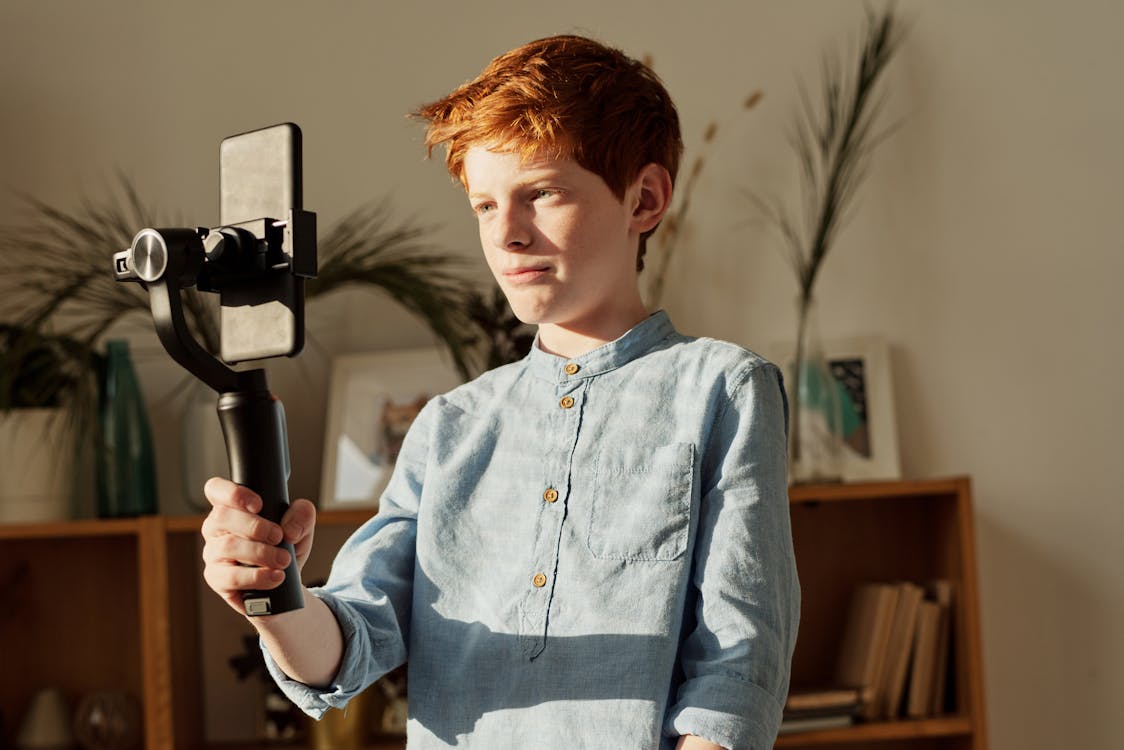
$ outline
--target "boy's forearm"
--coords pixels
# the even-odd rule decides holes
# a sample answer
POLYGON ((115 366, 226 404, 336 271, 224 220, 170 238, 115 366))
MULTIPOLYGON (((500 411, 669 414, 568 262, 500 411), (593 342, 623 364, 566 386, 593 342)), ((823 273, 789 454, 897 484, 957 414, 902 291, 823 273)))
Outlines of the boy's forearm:
POLYGON ((338 672, 342 658, 344 644, 341 630, 334 614, 324 602, 305 590, 305 608, 274 616, 249 618, 259 633, 270 655, 285 674, 295 680, 313 687, 326 687, 332 683, 338 672))

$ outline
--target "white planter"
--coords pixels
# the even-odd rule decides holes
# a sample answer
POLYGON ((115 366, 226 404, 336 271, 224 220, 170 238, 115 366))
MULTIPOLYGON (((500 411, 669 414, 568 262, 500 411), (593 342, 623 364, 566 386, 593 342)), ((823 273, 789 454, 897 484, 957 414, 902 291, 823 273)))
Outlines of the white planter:
POLYGON ((181 461, 184 495, 189 506, 195 511, 208 512, 211 506, 203 493, 203 487, 207 480, 214 476, 229 477, 230 473, 225 443, 217 412, 218 395, 203 383, 196 381, 190 385, 181 419, 181 461))
POLYGON ((13 409, 6 413, 0 412, 0 523, 40 522, 70 519, 74 448, 73 430, 65 413, 58 409, 13 409))

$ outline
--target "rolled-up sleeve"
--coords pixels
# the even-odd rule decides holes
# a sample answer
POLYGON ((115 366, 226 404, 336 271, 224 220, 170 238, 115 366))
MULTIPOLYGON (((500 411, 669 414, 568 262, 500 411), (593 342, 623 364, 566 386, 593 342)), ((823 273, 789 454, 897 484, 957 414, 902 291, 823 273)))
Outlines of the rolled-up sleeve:
POLYGON ((424 408, 406 436, 390 481, 380 500, 379 512, 350 537, 336 556, 326 586, 310 590, 329 606, 340 626, 345 644, 341 665, 331 685, 324 687, 309 686, 291 679, 281 670, 263 646, 267 668, 286 696, 311 717, 320 718, 330 707, 341 708, 353 697, 384 674, 406 662, 407 657, 416 545, 416 526, 427 452, 427 412, 424 408))
POLYGON ((692 573, 693 618, 679 654, 684 679, 666 721, 665 733, 697 735, 731 750, 765 750, 774 744, 787 691, 799 617, 800 592, 792 544, 787 486, 787 402, 779 369, 770 364, 756 360, 731 381, 726 403, 716 418, 701 460, 702 487, 692 573))

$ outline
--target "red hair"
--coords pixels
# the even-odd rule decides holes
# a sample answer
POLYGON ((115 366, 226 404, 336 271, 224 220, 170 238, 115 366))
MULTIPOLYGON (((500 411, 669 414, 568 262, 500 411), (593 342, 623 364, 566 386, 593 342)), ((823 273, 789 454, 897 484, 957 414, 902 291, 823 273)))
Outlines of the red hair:
POLYGON ((563 35, 533 41, 495 58, 476 79, 457 88, 450 95, 418 109, 414 115, 429 121, 425 141, 429 154, 439 143, 447 146, 446 167, 464 185, 464 157, 475 146, 519 153, 523 158, 542 157, 571 160, 601 177, 619 200, 646 164, 655 163, 666 168, 674 183, 683 149, 677 111, 663 84, 649 67, 617 50, 582 36, 563 35))

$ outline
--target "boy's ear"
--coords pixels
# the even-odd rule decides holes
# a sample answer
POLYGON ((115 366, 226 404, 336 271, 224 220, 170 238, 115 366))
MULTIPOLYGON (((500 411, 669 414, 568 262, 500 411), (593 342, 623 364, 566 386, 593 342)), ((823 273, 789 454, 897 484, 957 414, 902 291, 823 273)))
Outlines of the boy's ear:
POLYGON ((642 168, 633 184, 633 190, 629 192, 633 202, 632 227, 639 235, 655 228, 669 208, 671 203, 673 188, 669 172, 664 166, 654 163, 650 163, 642 168))

